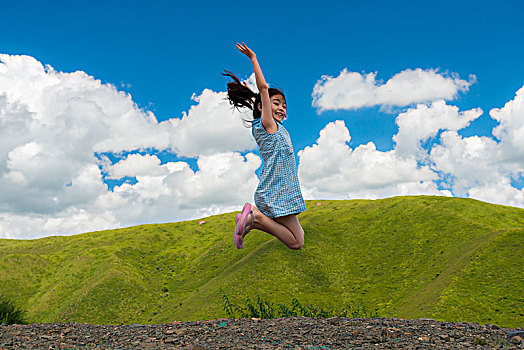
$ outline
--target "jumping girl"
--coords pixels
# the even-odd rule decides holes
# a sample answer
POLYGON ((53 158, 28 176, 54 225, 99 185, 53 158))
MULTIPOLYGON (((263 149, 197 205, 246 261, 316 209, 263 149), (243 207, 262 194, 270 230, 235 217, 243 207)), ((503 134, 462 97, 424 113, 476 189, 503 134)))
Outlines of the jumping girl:
POLYGON ((228 97, 231 104, 236 107, 245 107, 253 109, 252 134, 256 141, 264 162, 260 177, 260 181, 254 195, 256 207, 246 202, 241 213, 237 214, 235 222, 234 239, 235 244, 238 249, 243 248, 243 239, 250 230, 257 229, 268 233, 276 237, 291 249, 300 249, 304 243, 304 232, 296 215, 306 210, 299 183, 292 144, 288 132, 282 125, 282 121, 286 116, 286 100, 283 92, 277 89, 268 87, 254 52, 243 43, 241 45, 237 43, 236 47, 252 61, 256 79, 256 83, 259 93, 254 93, 246 84, 242 84, 234 74, 228 71, 224 75, 230 77, 235 81, 227 83, 228 97))

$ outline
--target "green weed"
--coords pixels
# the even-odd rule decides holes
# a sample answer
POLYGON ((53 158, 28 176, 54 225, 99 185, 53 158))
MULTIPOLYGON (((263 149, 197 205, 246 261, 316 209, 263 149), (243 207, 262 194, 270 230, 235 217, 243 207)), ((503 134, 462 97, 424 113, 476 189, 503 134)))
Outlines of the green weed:
POLYGON ((23 311, 17 308, 11 301, 4 297, 0 295, 0 324, 8 324, 6 325, 15 324, 23 324, 24 322, 23 315, 23 311))
POLYGON ((474 339, 473 344, 478 345, 487 345, 487 342, 483 337, 477 336, 474 339))
POLYGON ((302 316, 307 317, 321 318, 338 317, 369 318, 378 317, 378 308, 371 311, 359 304, 354 308, 349 305, 337 311, 330 307, 326 310, 310 305, 303 306, 296 298, 292 299, 291 307, 279 303, 276 308, 273 303, 261 300, 260 296, 257 295, 257 300, 254 306, 249 297, 246 300, 246 307, 241 307, 231 303, 228 296, 224 294, 223 297, 224 303, 223 307, 229 318, 258 318, 265 319, 302 316))

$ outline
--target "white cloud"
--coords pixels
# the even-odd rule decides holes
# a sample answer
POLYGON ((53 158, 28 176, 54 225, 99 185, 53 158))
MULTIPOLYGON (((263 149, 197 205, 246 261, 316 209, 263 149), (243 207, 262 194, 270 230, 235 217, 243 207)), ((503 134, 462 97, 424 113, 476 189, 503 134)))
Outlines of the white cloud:
POLYGON ((235 153, 223 153, 207 156, 200 156, 197 162, 199 170, 194 173, 186 162, 172 162, 157 166, 162 171, 151 169, 150 174, 160 174, 136 176, 137 184, 125 183, 100 197, 97 206, 104 208, 105 203, 109 203, 107 209, 115 212, 117 217, 127 225, 145 222, 165 222, 183 219, 190 219, 239 209, 243 202, 251 200, 258 181, 255 171, 261 164, 260 158, 250 153, 245 156, 235 153))
POLYGON ((511 183, 511 179, 522 179, 524 172, 524 145, 521 140, 524 135, 524 87, 518 90, 514 99, 506 103, 503 108, 495 108, 490 111, 491 117, 501 123, 493 129, 492 133, 498 140, 488 137, 462 137, 455 131, 444 132, 441 136, 441 144, 434 147, 431 151, 430 158, 436 169, 452 178, 450 185, 455 195, 466 196, 493 203, 524 207, 524 191, 514 187, 511 183))
POLYGON ((439 177, 426 166, 418 166, 415 157, 401 157, 394 150, 385 152, 378 151, 372 142, 352 149, 346 143, 350 141, 349 132, 343 121, 335 121, 327 125, 321 132, 316 144, 308 147, 298 152, 300 160, 298 169, 301 185, 307 198, 380 198, 395 195, 422 194, 445 194, 438 191, 436 185, 432 182, 439 177))
MULTIPOLYGON (((194 105, 179 120, 175 118, 159 123, 153 114, 139 109, 129 95, 82 72, 66 73, 56 71, 31 57, 0 55, 0 238, 26 238, 75 233, 152 222, 164 222, 195 218, 239 209, 243 202, 251 200, 258 181, 255 171, 261 164, 261 159, 252 153, 242 156, 239 152, 253 149, 255 145, 249 130, 242 126, 240 113, 231 109, 224 92, 216 92, 206 89, 198 96, 193 96, 194 105), (156 151, 175 152, 180 156, 197 158, 197 171, 192 170, 186 161, 162 163, 156 151), (109 179, 136 178, 109 190, 103 175, 109 179), (114 165, 104 153, 118 159, 114 165)), ((481 109, 462 111, 443 102, 468 89, 474 78, 464 82, 455 75, 445 76, 436 71, 408 70, 398 74, 385 84, 375 81, 375 74, 362 75, 345 71, 337 78, 326 77, 315 87, 317 107, 321 109, 352 108, 378 104, 399 106, 420 103, 398 115, 394 150, 378 151, 372 142, 353 148, 349 147, 350 133, 342 121, 331 122, 322 130, 316 143, 300 151, 299 175, 306 198, 381 198, 395 195, 418 194, 435 194, 468 196, 495 203, 524 206, 524 192, 512 186, 511 178, 521 179, 524 169, 524 87, 518 91, 515 98, 500 109, 491 109, 490 116, 500 123, 492 132, 497 140, 487 137, 463 137, 457 132, 481 115, 481 109), (422 146, 426 140, 439 137, 437 144, 422 146), (435 182, 439 179, 445 182, 439 191, 435 182), (348 106, 345 91, 352 96, 348 106)), ((247 83, 253 87, 255 78, 252 74, 247 83)))
POLYGON ((515 206, 524 208, 524 191, 512 186, 511 181, 512 177, 519 178, 524 171, 524 161, 518 164, 514 162, 510 163, 505 162, 504 147, 491 138, 474 136, 468 137, 462 137, 454 131, 442 133, 442 144, 436 146, 432 149, 430 157, 436 169, 447 176, 452 177, 449 182, 450 188, 456 196, 473 198, 492 203, 515 206))
POLYGON ((13 239, 26 238, 34 238, 57 235, 80 233, 118 227, 121 225, 112 212, 108 211, 99 213, 90 213, 84 209, 78 209, 71 207, 58 214, 52 216, 34 215, 24 215, 0 213, 0 238, 8 238, 13 239))
POLYGON ((469 81, 460 79, 456 73, 447 76, 433 69, 425 70, 418 68, 414 70, 408 69, 397 74, 384 84, 375 79, 377 73, 362 74, 348 71, 346 67, 336 78, 325 75, 315 84, 312 95, 313 99, 312 106, 318 109, 319 113, 326 110, 353 109, 378 105, 395 106, 405 106, 415 103, 423 103, 441 99, 446 100, 451 100, 460 92, 465 92, 476 80, 475 76, 470 76, 469 81))
POLYGON ((111 166, 106 165, 108 174, 108 178, 116 179, 120 179, 124 177, 130 177, 152 175, 161 175, 168 172, 167 166, 160 166, 161 160, 155 155, 130 154, 126 158, 111 166))
POLYGON ((495 108, 490 111, 490 116, 500 123, 500 124, 493 129, 493 135, 501 141, 501 146, 504 155, 503 162, 516 163, 516 165, 521 167, 524 162, 524 86, 518 90, 514 99, 506 103, 504 107, 499 109, 495 108))
POLYGON ((200 96, 193 95, 192 99, 198 103, 198 104, 191 107, 188 113, 183 113, 182 119, 172 119, 168 122, 175 128, 170 134, 171 143, 175 152, 181 156, 190 157, 195 157, 202 154, 206 155, 234 150, 241 151, 249 150, 257 147, 255 143, 249 129, 245 128, 240 121, 240 115, 245 119, 248 117, 233 109, 228 101, 226 92, 214 92, 206 88, 200 96))
POLYGON ((492 183, 497 182, 500 175, 496 165, 497 160, 500 156, 500 149, 494 140, 488 137, 481 137, 475 136, 464 138, 459 135, 456 131, 449 131, 441 133, 441 144, 433 147, 431 151, 430 158, 434 165, 434 168, 443 173, 452 175, 455 179, 452 184, 453 192, 459 196, 467 196, 469 189, 473 186, 482 186, 492 183))
POLYGON ((468 192, 469 197, 496 204, 507 205, 518 207, 524 207, 524 191, 513 187, 508 177, 504 177, 500 176, 497 183, 491 183, 487 186, 479 186, 470 188, 468 192))
POLYGON ((482 115, 482 111, 480 108, 459 112, 458 107, 447 105, 442 99, 434 102, 426 104, 418 104, 415 108, 411 108, 397 116, 396 123, 399 128, 398 133, 392 137, 396 144, 395 150, 399 153, 416 155, 418 159, 422 158, 426 153, 421 144, 431 138, 435 138, 440 130, 459 130, 469 125, 470 122, 482 115))
MULTIPOLYGON (((81 205, 71 205, 62 210, 47 215, 43 213, 0 213, 0 238, 34 238, 48 235, 69 234, 133 225, 149 222, 168 222, 192 219, 200 217, 238 210, 242 203, 252 200, 253 193, 258 183, 258 178, 254 172, 261 164, 261 158, 249 152, 246 156, 231 152, 199 157, 198 162, 199 171, 194 172, 186 162, 170 162, 162 165, 154 162, 147 163, 149 174, 136 175, 137 183, 125 183, 114 188, 114 191, 103 191, 89 201, 85 200, 81 205)), ((90 182, 101 183, 98 167, 92 167, 93 174, 86 174, 78 180, 78 186, 86 188, 85 195, 90 192, 90 182)), ((130 162, 140 159, 135 155, 114 165, 118 170, 108 169, 113 173, 123 170, 122 166, 131 158, 130 162)))
POLYGON ((393 149, 385 152, 377 151, 373 142, 351 149, 347 144, 350 140, 349 132, 342 121, 331 122, 321 132, 317 143, 300 151, 299 175, 305 196, 312 198, 379 198, 396 195, 413 194, 436 194, 469 197, 493 203, 524 207, 524 191, 512 185, 512 180, 522 181, 524 172, 524 87, 516 92, 516 97, 501 108, 492 109, 489 114, 500 123, 492 132, 498 139, 482 136, 463 137, 458 133, 483 113, 480 108, 463 111, 440 100, 418 105, 398 115, 396 120, 399 130, 393 137, 395 144, 393 149), (431 138, 434 142, 426 143, 431 138))
POLYGON ((0 58, 0 194, 0 237, 36 237, 52 234, 71 234, 90 230, 128 225, 158 220, 171 221, 238 208, 243 202, 252 198, 256 168, 260 165, 260 159, 252 154, 243 157, 235 152, 253 149, 255 145, 249 130, 243 127, 239 113, 224 100, 226 93, 204 90, 201 95, 192 97, 196 104, 179 119, 172 119, 159 123, 153 113, 140 110, 129 95, 80 71, 69 73, 58 72, 28 56, 13 56, 2 54, 0 58), (177 162, 162 164, 156 155, 157 151, 171 152, 177 150, 179 156, 199 156, 198 164, 200 168, 195 174, 187 163, 177 162), (102 169, 108 174, 107 178, 136 177, 137 183, 125 183, 110 191, 104 181, 102 169), (105 153, 112 154, 118 159, 126 152, 133 153, 113 165, 105 153), (237 186, 233 194, 224 190, 229 187, 230 191, 237 186), (227 171, 222 167, 227 164, 227 171))

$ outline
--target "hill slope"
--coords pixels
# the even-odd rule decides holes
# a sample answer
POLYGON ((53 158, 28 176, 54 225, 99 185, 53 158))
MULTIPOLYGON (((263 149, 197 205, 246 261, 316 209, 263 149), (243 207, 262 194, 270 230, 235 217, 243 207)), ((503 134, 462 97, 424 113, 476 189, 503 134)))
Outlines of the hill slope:
POLYGON ((377 308, 379 316, 409 318, 425 317, 440 320, 491 323, 507 327, 522 327, 524 310, 524 281, 521 274, 524 258, 522 244, 524 237, 524 210, 484 203, 476 200, 442 197, 417 196, 389 198, 381 200, 307 201, 308 210, 299 216, 306 234, 302 250, 290 250, 274 237, 259 231, 249 232, 242 250, 235 249, 232 238, 235 212, 209 217, 204 225, 198 225, 198 220, 168 224, 155 224, 63 237, 51 237, 35 240, 0 240, 0 292, 26 310, 30 322, 82 322, 104 324, 137 323, 161 323, 226 317, 221 296, 227 293, 231 301, 240 303, 247 297, 254 300, 258 294, 263 300, 290 305, 292 298, 323 308, 362 304, 371 309, 377 308))

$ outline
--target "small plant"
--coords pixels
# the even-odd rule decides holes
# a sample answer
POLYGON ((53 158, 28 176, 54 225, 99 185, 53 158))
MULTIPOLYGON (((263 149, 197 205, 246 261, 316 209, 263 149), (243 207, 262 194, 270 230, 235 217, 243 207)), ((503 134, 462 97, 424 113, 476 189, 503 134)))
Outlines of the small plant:
POLYGON ((291 308, 285 305, 279 304, 277 310, 273 304, 262 300, 257 295, 257 301, 254 306, 248 296, 246 303, 246 307, 240 307, 231 303, 228 297, 224 293, 223 297, 224 303, 224 309, 229 317, 234 319, 238 312, 239 318, 259 318, 264 319, 301 316, 321 318, 338 317, 351 317, 355 318, 360 317, 378 317, 377 308, 373 312, 369 312, 358 304, 355 310, 350 305, 337 312, 330 307, 326 310, 320 309, 311 305, 304 306, 295 298, 293 298, 291 308))
POLYGON ((482 337, 478 336, 477 335, 474 339, 473 343, 476 345, 487 345, 487 341, 482 337))
POLYGON ((2 296, 0 296, 0 324, 8 324, 6 325, 15 324, 24 324, 23 315, 23 311, 17 309, 13 303, 9 300, 2 296))

